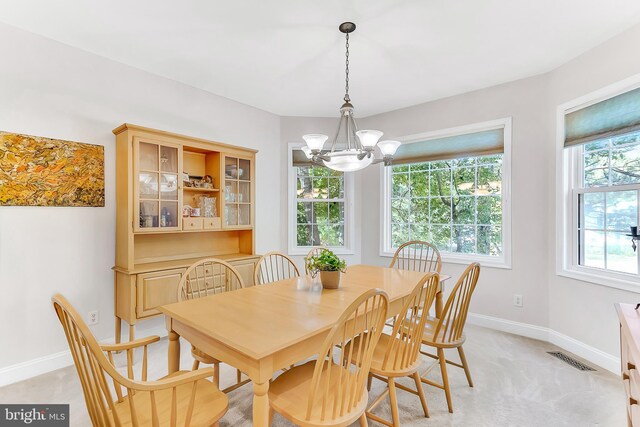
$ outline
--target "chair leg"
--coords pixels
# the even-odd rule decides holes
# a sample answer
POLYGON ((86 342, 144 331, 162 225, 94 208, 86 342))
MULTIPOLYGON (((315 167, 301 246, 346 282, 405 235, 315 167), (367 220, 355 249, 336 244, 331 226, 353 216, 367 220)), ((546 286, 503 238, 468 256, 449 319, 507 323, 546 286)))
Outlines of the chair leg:
POLYGON ((361 427, 368 427, 368 423, 366 413, 363 413, 359 420, 360 426, 361 427))
POLYGON ((463 366, 467 379, 468 383, 470 387, 473 387, 473 383, 468 365, 464 351, 462 346, 461 345, 458 349, 459 356, 463 366))
POLYGON ((424 413, 427 418, 429 417, 428 408, 421 381, 420 376, 416 370, 413 375, 417 390, 423 409, 424 413))
POLYGON ((392 416, 393 420, 393 427, 399 427, 400 425, 399 419, 397 399, 395 383, 394 378, 389 378, 389 383, 388 381, 390 399, 392 416))
POLYGON ((195 358, 192 366, 192 370, 194 371, 198 369, 199 367, 200 362, 196 359, 195 358))
POLYGON ((370 373, 368 376, 367 386, 367 390, 370 391, 371 389, 373 377, 370 373))
POLYGON ((219 363, 214 363, 213 366, 214 371, 213 380, 214 385, 218 388, 219 388, 220 383, 219 385, 220 368, 219 363))
POLYGON ((442 348, 438 348, 437 352, 443 381, 443 385, 446 397, 449 413, 453 413, 452 403, 451 401, 450 390, 447 371, 446 362, 444 351, 442 348))
POLYGON ((274 411, 270 406, 269 411, 268 425, 269 427, 271 426, 273 422, 274 411))
POLYGON ((240 383, 242 380, 242 372, 239 370, 237 370, 237 383, 240 383))

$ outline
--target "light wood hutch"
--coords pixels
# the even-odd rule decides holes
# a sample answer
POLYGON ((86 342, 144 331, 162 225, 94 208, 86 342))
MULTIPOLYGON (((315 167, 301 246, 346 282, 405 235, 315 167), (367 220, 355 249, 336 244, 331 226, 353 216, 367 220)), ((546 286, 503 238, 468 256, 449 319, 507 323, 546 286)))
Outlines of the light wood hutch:
POLYGON ((239 271, 246 285, 253 285, 254 267, 259 258, 254 251, 255 150, 230 145, 127 124, 123 124, 112 131, 116 136, 116 239, 115 292, 116 341, 120 343, 122 319, 129 324, 129 338, 134 338, 134 326, 137 322, 160 314, 156 307, 177 301, 177 286, 186 268, 200 258, 215 257, 228 261, 239 271), (198 206, 198 196, 215 197, 216 217, 182 217, 183 205, 198 206), (183 184, 183 173, 192 176, 211 176, 214 188, 190 187, 183 184))

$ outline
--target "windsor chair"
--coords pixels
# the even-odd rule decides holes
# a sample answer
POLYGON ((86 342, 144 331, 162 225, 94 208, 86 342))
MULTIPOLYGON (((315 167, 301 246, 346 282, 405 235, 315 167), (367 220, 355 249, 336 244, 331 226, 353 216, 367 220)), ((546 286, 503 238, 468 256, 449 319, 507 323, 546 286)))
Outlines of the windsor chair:
MULTIPOLYGON (((222 260, 211 258, 207 258, 198 261, 191 265, 185 272, 182 277, 178 286, 178 301, 189 300, 215 294, 232 291, 243 288, 244 284, 238 272, 233 266, 222 260)), ((203 351, 192 345, 191 353, 194 360, 192 370, 198 369, 200 363, 212 365, 214 370, 213 380, 215 385, 219 388, 220 361, 208 355, 203 351)), ((241 371, 237 370, 235 384, 224 389, 223 392, 227 393, 249 382, 249 380, 242 380, 242 375, 241 371)))
POLYGON ((92 334, 80 315, 62 295, 57 294, 52 299, 53 306, 64 330, 81 383, 88 412, 93 425, 101 427, 140 426, 217 426, 219 420, 228 410, 228 398, 217 387, 208 380, 213 374, 213 369, 209 368, 191 372, 179 371, 156 381, 147 381, 148 352, 147 346, 161 339, 157 336, 138 339, 127 343, 108 345, 100 345, 92 334), (122 375, 115 369, 113 354, 121 351, 127 351, 127 377, 122 375), (143 348, 142 368, 138 379, 134 379, 133 351, 139 347, 143 348))
POLYGON ((359 419, 361 426, 366 426, 367 422, 365 413, 368 396, 366 385, 373 352, 383 329, 389 302, 387 295, 382 290, 371 289, 360 296, 344 311, 325 339, 316 360, 295 367, 287 371, 272 382, 268 393, 270 406, 270 419, 274 410, 294 423, 303 427, 328 426, 347 426, 359 419), (346 343, 358 337, 362 337, 357 346, 346 347, 346 343))
POLYGON ((255 272, 255 281, 256 285, 260 285, 274 282, 300 276, 300 273, 294 261, 286 255, 278 252, 268 252, 262 256, 256 265, 255 272))
MULTIPOLYGON (((371 388, 371 380, 375 378, 387 383, 388 387, 369 407, 366 413, 367 417, 375 421, 389 426, 396 427, 400 425, 396 388, 409 392, 419 397, 425 417, 429 417, 427 404, 418 369, 421 364, 420 350, 426 319, 421 313, 427 313, 434 301, 439 285, 439 275, 435 273, 428 273, 414 288, 399 313, 395 318, 393 330, 390 335, 382 334, 374 352, 367 387, 371 388), (390 422, 372 413, 388 394, 389 396, 393 421, 390 422), (396 383, 397 378, 409 377, 415 381, 415 390, 396 383)), ((349 344, 350 347, 357 347, 362 337, 358 337, 349 344)))
POLYGON ((421 351, 425 355, 437 360, 422 374, 421 382, 444 390, 449 411, 453 412, 450 388, 446 365, 449 364, 464 369, 469 386, 473 388, 473 383, 464 351, 462 346, 466 338, 463 332, 467 317, 470 301, 478 280, 480 269, 480 264, 472 263, 464 271, 452 291, 446 303, 440 319, 428 318, 425 326, 422 344, 433 347, 438 351, 436 355, 421 351), (427 374, 439 363, 443 382, 440 384, 426 378, 427 374), (461 363, 457 363, 446 359, 444 349, 457 349, 461 363))
POLYGON ((433 245, 424 241, 410 241, 399 246, 394 255, 389 268, 396 268, 404 270, 410 270, 424 272, 441 272, 441 257, 437 248, 433 245))

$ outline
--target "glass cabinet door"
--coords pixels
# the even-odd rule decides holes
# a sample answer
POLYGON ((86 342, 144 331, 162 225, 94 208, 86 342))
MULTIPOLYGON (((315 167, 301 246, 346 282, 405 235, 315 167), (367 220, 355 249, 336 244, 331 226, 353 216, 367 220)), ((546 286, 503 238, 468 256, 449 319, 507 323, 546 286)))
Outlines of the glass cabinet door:
POLYGON ((252 168, 251 160, 228 156, 224 156, 224 225, 227 227, 248 227, 252 226, 251 208, 253 200, 252 187, 252 168))
POLYGON ((180 157, 179 148, 145 141, 136 141, 134 153, 135 159, 137 179, 136 191, 137 221, 134 220, 134 230, 139 231, 150 231, 168 229, 179 229, 180 221, 179 209, 180 199, 179 183, 180 157))

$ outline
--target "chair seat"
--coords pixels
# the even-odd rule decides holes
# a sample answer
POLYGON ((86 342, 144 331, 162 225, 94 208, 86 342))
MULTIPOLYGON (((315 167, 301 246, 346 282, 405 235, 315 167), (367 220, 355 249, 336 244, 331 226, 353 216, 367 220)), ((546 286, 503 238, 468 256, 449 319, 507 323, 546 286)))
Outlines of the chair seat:
POLYGON ((204 364, 216 364, 220 363, 218 360, 208 355, 201 350, 192 345, 191 353, 193 358, 204 364))
POLYGON ((423 344, 435 347, 444 348, 453 348, 461 346, 465 342, 466 338, 464 332, 458 340, 449 341, 445 340, 443 330, 440 333, 438 337, 435 337, 435 330, 440 319, 429 316, 425 322, 425 327, 422 340, 423 344))
MULTIPOLYGON (((307 421, 307 410, 311 384, 316 364, 315 360, 292 368, 281 375, 271 383, 268 394, 271 407, 286 418, 299 426, 347 426, 357 420, 365 411, 368 398, 365 380, 362 385, 363 389, 362 397, 352 410, 341 416, 331 417, 332 409, 328 409, 325 413, 325 418, 330 418, 323 421, 320 418, 322 404, 314 404, 310 419, 307 421)), ((329 375, 331 384, 337 383, 341 373, 343 379, 354 374, 336 364, 332 364, 330 373, 322 375, 329 375)), ((340 401, 342 396, 329 396, 328 401, 333 402, 333 397, 340 401)), ((330 386, 328 391, 333 394, 337 387, 330 386)), ((316 401, 321 402, 321 396, 317 396, 316 401)))
MULTIPOLYGON (((373 353, 370 371, 375 374, 382 375, 388 377, 402 377, 410 375, 417 370, 421 363, 420 357, 407 367, 403 369, 393 369, 394 362, 396 359, 396 354, 406 347, 406 343, 387 334, 381 334, 380 338, 373 353), (387 366, 383 366, 386 353, 389 346, 394 338, 397 342, 389 355, 387 366)), ((366 337, 367 333, 365 333, 360 336, 356 337, 345 346, 345 350, 348 354, 349 348, 352 344, 356 346, 354 350, 358 348, 360 339, 366 337)))
MULTIPOLYGON (((209 381, 203 379, 196 382, 197 386, 193 411, 190 426, 210 426, 219 420, 226 412, 228 408, 228 397, 209 381)), ((133 397, 134 403, 137 410, 138 426, 152 426, 151 412, 151 397, 149 392, 136 391, 133 397)), ((161 426, 170 425, 170 419, 172 396, 172 388, 155 392, 156 405, 159 416, 161 426)), ((193 388, 193 383, 188 383, 177 387, 177 420, 184 420, 188 409, 193 388)), ((125 396, 122 402, 115 403, 115 411, 122 426, 132 426, 130 396, 125 396)), ((163 378, 169 378, 188 373, 187 371, 179 371, 163 378)), ((109 412, 109 416, 113 418, 113 413, 109 412)))

